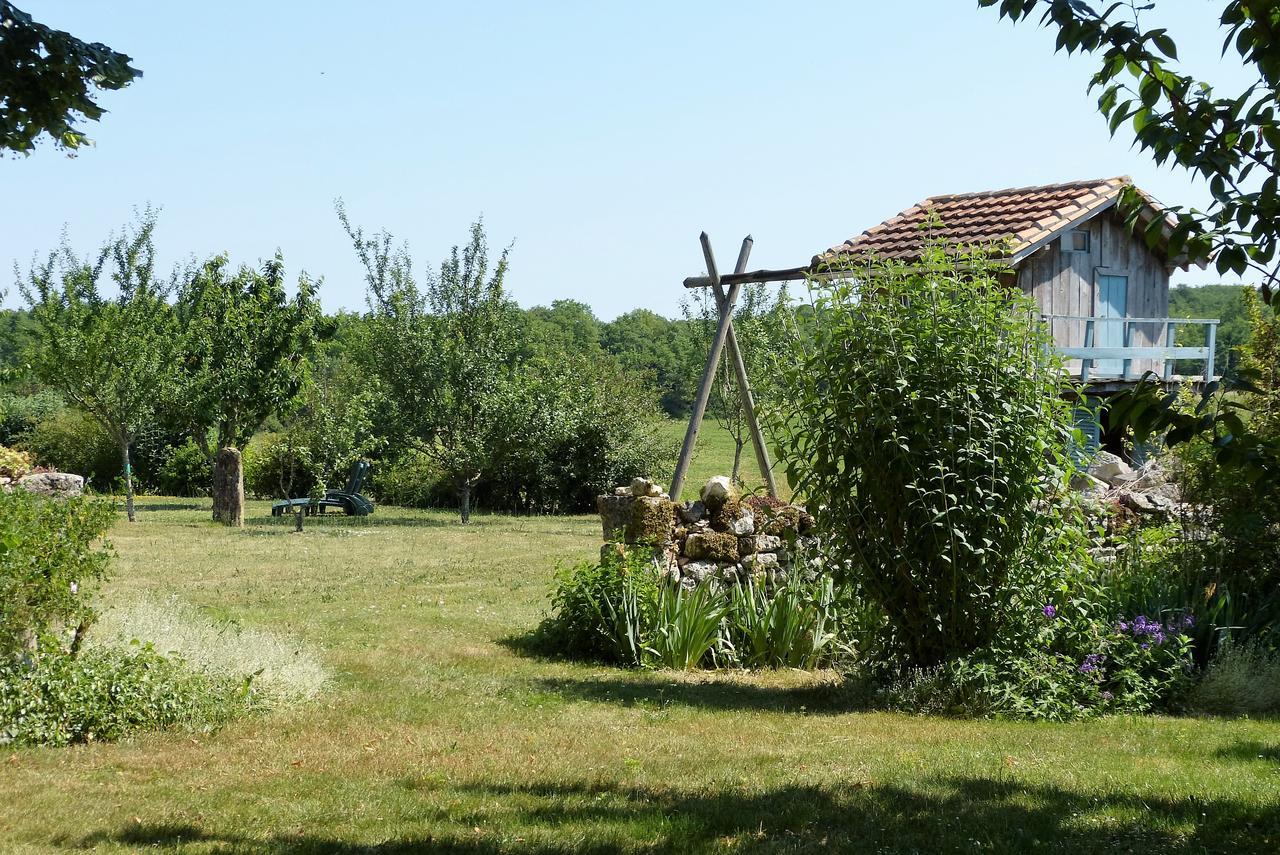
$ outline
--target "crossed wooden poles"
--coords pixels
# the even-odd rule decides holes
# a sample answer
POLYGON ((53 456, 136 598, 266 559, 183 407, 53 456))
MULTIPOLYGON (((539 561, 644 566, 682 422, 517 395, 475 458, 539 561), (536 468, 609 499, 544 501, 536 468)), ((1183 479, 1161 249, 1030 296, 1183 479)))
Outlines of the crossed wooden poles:
POLYGON ((710 287, 714 294, 718 312, 718 325, 706 362, 670 490, 670 495, 678 499, 686 478, 723 350, 727 345, 757 461, 771 497, 778 498, 778 493, 767 448, 759 424, 749 380, 733 327, 732 316, 740 290, 753 243, 751 235, 744 238, 726 295, 718 270, 708 235, 704 232, 699 236, 708 276, 685 279, 685 287, 710 287))

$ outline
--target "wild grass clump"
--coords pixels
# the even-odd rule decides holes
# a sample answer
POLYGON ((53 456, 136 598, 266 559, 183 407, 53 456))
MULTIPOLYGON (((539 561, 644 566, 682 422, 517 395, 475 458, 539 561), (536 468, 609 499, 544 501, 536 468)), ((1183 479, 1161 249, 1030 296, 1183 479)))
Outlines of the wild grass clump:
POLYGON ((310 699, 320 693, 329 678, 328 672, 315 651, 297 640, 275 632, 241 626, 233 621, 211 619, 190 604, 171 596, 165 599, 138 598, 115 604, 105 610, 88 635, 88 646, 109 651, 126 651, 141 643, 149 644, 158 653, 180 660, 188 670, 215 680, 250 681, 253 693, 264 703, 277 704, 310 699))
POLYGON ((1204 714, 1226 716, 1272 716, 1280 714, 1280 653, 1255 643, 1238 645, 1225 645, 1209 664, 1190 696, 1189 706, 1192 711, 1204 714))

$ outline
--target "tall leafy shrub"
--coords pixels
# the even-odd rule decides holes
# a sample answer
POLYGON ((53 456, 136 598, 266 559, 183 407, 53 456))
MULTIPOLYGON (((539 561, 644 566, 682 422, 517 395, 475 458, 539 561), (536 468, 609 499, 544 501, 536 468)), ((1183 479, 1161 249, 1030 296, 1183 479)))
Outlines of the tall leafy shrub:
POLYGON ((108 553, 98 545, 113 516, 109 504, 85 498, 51 501, 22 490, 0 491, 0 661, 36 646, 62 628, 75 625, 89 616, 86 595, 79 588, 102 577, 107 570, 108 553))
POLYGON ((1070 411, 1060 396, 1060 369, 1030 300, 1000 281, 1001 267, 981 249, 961 249, 928 242, 918 265, 875 263, 833 272, 833 279, 811 282, 812 312, 800 312, 803 326, 775 373, 780 386, 772 413, 781 458, 796 489, 816 512, 831 552, 863 595, 878 606, 884 617, 875 634, 883 656, 899 665, 930 666, 985 648, 1011 620, 1020 619, 1055 585, 1056 573, 1073 559, 1075 548, 1049 498, 1063 484, 1069 467, 1070 411))

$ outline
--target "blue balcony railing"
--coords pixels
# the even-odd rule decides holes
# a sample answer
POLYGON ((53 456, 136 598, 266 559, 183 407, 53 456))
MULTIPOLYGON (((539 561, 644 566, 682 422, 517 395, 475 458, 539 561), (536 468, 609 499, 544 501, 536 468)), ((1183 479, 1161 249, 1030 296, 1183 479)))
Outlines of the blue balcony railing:
POLYGON ((1071 315, 1045 314, 1041 316, 1049 326, 1057 351, 1071 362, 1079 361, 1078 369, 1072 366, 1072 371, 1082 383, 1107 379, 1135 381, 1147 371, 1152 371, 1169 381, 1191 379, 1208 381, 1214 379, 1218 319, 1150 318, 1109 318, 1071 315), (1179 326, 1199 326, 1204 330, 1200 335, 1183 337, 1203 340, 1203 345, 1176 345, 1179 326), (1180 360, 1193 361, 1204 365, 1201 374, 1187 377, 1174 373, 1175 363, 1180 360))

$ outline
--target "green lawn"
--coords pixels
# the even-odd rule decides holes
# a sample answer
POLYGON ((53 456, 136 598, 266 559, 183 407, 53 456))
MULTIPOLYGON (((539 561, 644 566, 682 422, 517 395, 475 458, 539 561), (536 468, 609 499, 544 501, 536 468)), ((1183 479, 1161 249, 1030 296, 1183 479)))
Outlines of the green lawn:
POLYGON ((152 734, 123 744, 0 751, 0 852, 63 850, 304 853, 716 851, 955 852, 1280 852, 1280 724, 1153 718, 1059 725, 947 720, 851 710, 830 676, 783 673, 714 677, 624 671, 541 659, 523 654, 519 638, 540 618, 554 565, 596 555, 599 535, 596 519, 481 517, 464 529, 447 514, 382 509, 366 524, 330 517, 297 536, 253 502, 245 530, 225 530, 208 523, 204 502, 144 500, 138 524, 115 526, 118 571, 102 600, 171 593, 222 618, 294 636, 317 648, 334 675, 330 688, 313 703, 240 721, 214 735, 152 734))

